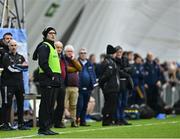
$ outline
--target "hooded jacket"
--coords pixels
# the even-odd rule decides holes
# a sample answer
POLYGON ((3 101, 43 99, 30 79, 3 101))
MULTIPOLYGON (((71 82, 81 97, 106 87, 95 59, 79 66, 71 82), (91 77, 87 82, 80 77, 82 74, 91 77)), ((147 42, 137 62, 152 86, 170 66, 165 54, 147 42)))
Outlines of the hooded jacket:
POLYGON ((119 75, 119 74, 118 70, 117 65, 114 58, 113 58, 109 55, 107 55, 104 60, 101 67, 102 73, 100 76, 99 80, 99 84, 103 91, 103 93, 118 93, 120 88, 119 75))

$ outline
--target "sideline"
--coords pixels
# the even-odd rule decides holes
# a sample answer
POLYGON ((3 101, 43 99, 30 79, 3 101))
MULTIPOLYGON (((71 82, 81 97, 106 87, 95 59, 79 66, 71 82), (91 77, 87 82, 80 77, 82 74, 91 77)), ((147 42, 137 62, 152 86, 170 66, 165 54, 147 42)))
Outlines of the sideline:
MULTIPOLYGON (((118 126, 104 127, 89 129, 84 129, 75 131, 71 131, 57 132, 60 134, 58 135, 65 134, 77 133, 82 132, 95 131, 99 130, 97 131, 106 130, 113 129, 121 127, 128 128, 143 126, 147 126, 158 125, 171 124, 175 124, 179 122, 180 122, 180 121, 170 121, 172 122, 167 122, 153 123, 139 124, 127 126, 118 126)), ((37 136, 37 137, 40 136, 38 137, 43 137, 43 136, 44 135, 33 134, 35 135, 31 135, 23 136, 15 137, 5 138, 8 139, 13 139, 11 138, 15 139, 30 138, 37 136)), ((49 136, 44 136, 44 137, 48 137, 49 136)))

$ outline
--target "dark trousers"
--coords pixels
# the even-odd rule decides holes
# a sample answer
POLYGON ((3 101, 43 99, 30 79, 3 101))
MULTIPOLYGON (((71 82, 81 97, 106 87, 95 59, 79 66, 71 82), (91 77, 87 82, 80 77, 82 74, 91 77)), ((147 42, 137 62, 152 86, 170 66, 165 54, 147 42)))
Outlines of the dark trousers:
POLYGON ((117 122, 118 120, 122 120, 126 117, 125 116, 124 110, 127 105, 128 95, 128 91, 124 90, 119 92, 118 91, 117 100, 116 117, 117 122))
POLYGON ((155 114, 157 114, 165 111, 163 109, 158 103, 160 96, 158 87, 156 85, 152 85, 150 86, 146 89, 147 99, 147 105, 151 107, 155 112, 155 114))
POLYGON ((61 123, 63 116, 64 111, 64 107, 65 93, 65 87, 60 87, 62 88, 57 88, 56 96, 55 97, 57 104, 57 105, 54 112, 54 125, 58 125, 57 126, 61 123))
POLYGON ((88 105, 89 99, 90 99, 91 91, 89 90, 80 90, 79 93, 77 105, 77 118, 80 118, 80 124, 86 123, 85 119, 86 117, 86 113, 88 105))
POLYGON ((2 111, 2 107, 0 107, 0 125, 1 125, 3 121, 2 120, 2 113, 3 115, 2 111))
POLYGON ((144 86, 143 85, 139 86, 141 85, 137 86, 135 86, 131 93, 133 94, 131 96, 128 100, 128 104, 132 105, 135 104, 141 105, 141 104, 145 103, 145 99, 146 95, 144 90, 144 86), (140 93, 142 94, 141 98, 140 96, 139 92, 140 93))
POLYGON ((18 124, 22 124, 23 122, 23 111, 24 99, 24 95, 23 97, 24 90, 23 86, 3 86, 2 89, 1 93, 2 95, 2 107, 3 119, 3 123, 7 123, 10 122, 10 115, 12 103, 13 96, 15 95, 17 103, 18 120, 18 124))
POLYGON ((114 118, 115 112, 116 114, 117 102, 117 93, 109 93, 103 92, 104 98, 104 106, 102 110, 103 118, 103 123, 106 124, 110 124, 113 123, 111 122, 115 120, 114 118))
MULTIPOLYGON (((0 107, 0 126, 2 123, 2 104, 0 107)), ((1 74, 0 77, 0 94, 2 98, 1 92, 2 88, 1 90, 1 74)), ((2 100, 1 99, 1 101, 2 101, 2 100)))
POLYGON ((46 130, 50 129, 50 127, 52 126, 53 114, 54 110, 55 96, 56 92, 57 94, 58 89, 53 87, 48 87, 42 86, 41 89, 41 99, 39 113, 39 126, 40 130, 46 130))

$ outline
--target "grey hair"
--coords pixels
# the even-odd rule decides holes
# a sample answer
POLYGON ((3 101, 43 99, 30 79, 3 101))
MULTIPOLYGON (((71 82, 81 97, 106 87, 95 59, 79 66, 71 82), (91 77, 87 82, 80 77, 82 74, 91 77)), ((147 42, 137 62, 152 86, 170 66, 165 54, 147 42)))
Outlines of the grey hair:
POLYGON ((68 51, 67 50, 67 49, 71 49, 74 53, 74 47, 71 45, 66 45, 64 48, 64 52, 68 51))
POLYGON ((85 48, 80 48, 79 51, 79 53, 82 52, 82 51, 87 53, 87 49, 85 48))
POLYGON ((54 44, 56 46, 60 45, 61 46, 63 47, 63 43, 60 41, 55 41, 54 44))

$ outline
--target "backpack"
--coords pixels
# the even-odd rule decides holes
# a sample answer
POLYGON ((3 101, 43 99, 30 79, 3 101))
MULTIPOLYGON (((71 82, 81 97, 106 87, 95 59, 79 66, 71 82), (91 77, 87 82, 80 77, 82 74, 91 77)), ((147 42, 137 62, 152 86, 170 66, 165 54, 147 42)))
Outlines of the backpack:
POLYGON ((154 117, 155 116, 155 112, 147 105, 146 104, 142 104, 139 108, 140 116, 141 119, 149 119, 154 117))
POLYGON ((126 119, 135 120, 140 119, 140 114, 138 108, 134 107, 129 107, 131 108, 127 108, 124 110, 125 116, 126 119))

